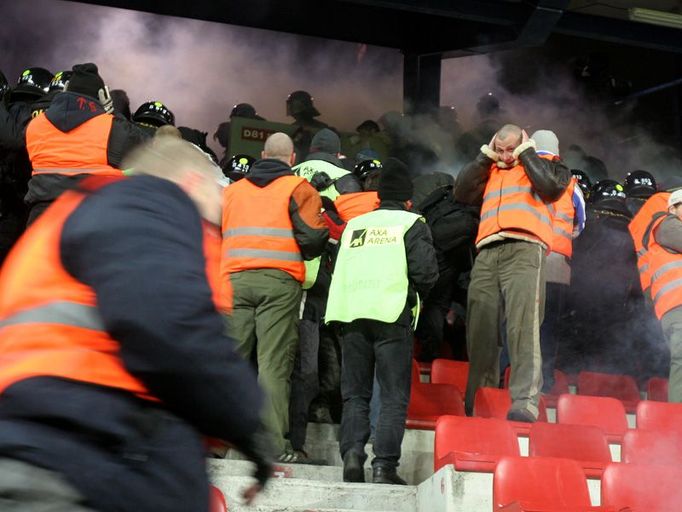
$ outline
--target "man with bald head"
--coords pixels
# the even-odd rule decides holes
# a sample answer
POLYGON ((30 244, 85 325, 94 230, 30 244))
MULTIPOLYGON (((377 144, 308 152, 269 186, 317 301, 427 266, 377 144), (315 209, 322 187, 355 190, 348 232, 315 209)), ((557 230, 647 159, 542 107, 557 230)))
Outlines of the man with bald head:
POLYGON ((298 315, 305 272, 304 261, 320 256, 328 239, 328 231, 321 216, 321 199, 316 190, 303 178, 295 176, 291 169, 296 157, 292 140, 285 133, 275 133, 267 139, 260 160, 256 161, 245 178, 230 185, 224 191, 222 220, 223 240, 221 275, 225 296, 231 288, 232 311, 228 318, 229 331, 237 342, 238 349, 244 357, 257 362, 259 382, 266 392, 265 422, 272 434, 278 452, 272 456, 278 456, 285 452, 285 435, 288 430, 289 382, 293 368, 298 339, 298 315))
POLYGON ((471 280, 468 292, 467 339, 470 367, 466 396, 466 412, 472 415, 475 394, 479 387, 499 387, 499 363, 502 344, 501 326, 505 327, 511 365, 510 387, 512 406, 507 416, 511 420, 533 422, 537 420, 539 399, 542 387, 542 359, 540 349, 540 327, 544 317, 545 285, 545 257, 552 249, 553 235, 553 205, 566 190, 571 176, 569 169, 553 154, 538 155, 535 150, 536 145, 519 126, 505 124, 493 137, 489 144, 482 146, 479 156, 460 171, 455 186, 455 199, 460 202, 481 207, 481 217, 476 243, 478 254, 471 273, 471 280))

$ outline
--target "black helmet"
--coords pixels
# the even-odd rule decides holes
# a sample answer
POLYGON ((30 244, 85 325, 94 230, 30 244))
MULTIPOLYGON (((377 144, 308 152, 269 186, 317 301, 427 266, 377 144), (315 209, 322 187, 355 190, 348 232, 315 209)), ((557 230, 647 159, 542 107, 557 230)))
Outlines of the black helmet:
POLYGON ((373 159, 371 160, 365 160, 360 162, 356 164, 353 170, 353 174, 360 180, 364 180, 371 174, 375 171, 383 168, 382 163, 377 159, 373 159))
POLYGON ((624 189, 626 194, 630 197, 647 198, 656 193, 657 189, 656 180, 652 174, 643 170, 636 170, 629 173, 624 182, 624 189))
POLYGON ((579 186, 585 198, 589 197, 592 187, 593 186, 589 177, 585 172, 579 169, 571 169, 572 176, 576 179, 579 186))
POLYGON ((249 119, 264 120, 264 118, 258 115, 255 108, 251 104, 245 103, 240 103, 235 105, 234 105, 229 116, 230 118, 234 117, 247 118, 249 119))
POLYGON ((144 124, 148 124, 157 127, 165 125, 175 125, 175 116, 161 101, 148 101, 140 106, 133 115, 133 121, 144 124))
POLYGON ((9 84, 4 74, 1 70, 0 73, 0 100, 9 89, 9 84))
POLYGON ((44 68, 38 67, 30 68, 24 70, 18 80, 17 85, 13 88, 12 93, 14 95, 25 95, 37 98, 48 92, 53 75, 51 72, 44 68))
POLYGON ((591 192, 589 202, 599 207, 619 212, 628 212, 625 202, 626 196, 624 188, 621 184, 614 180, 608 179, 603 179, 595 184, 591 192))
POLYGON ((224 174, 233 181, 237 181, 245 176, 250 170, 256 159, 246 154, 236 154, 228 161, 223 170, 224 174))
POLYGON ((67 70, 68 71, 61 71, 56 73, 50 82, 49 87, 49 92, 58 91, 64 91, 66 87, 66 84, 71 77, 73 73, 67 70))
POLYGON ((301 114, 306 114, 312 117, 315 117, 320 115, 319 111, 314 107, 312 95, 305 91, 299 90, 293 92, 288 96, 286 104, 287 106, 287 115, 292 117, 301 114))

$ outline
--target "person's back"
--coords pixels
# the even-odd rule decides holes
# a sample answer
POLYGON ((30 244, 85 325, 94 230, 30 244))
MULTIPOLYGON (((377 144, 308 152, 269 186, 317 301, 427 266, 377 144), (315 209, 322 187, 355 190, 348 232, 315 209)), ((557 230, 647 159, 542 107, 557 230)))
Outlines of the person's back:
POLYGON ((63 194, 42 217, 28 229, 7 260, 0 277, 0 458, 0 472, 23 471, 12 483, 0 477, 0 494, 16 501, 31 500, 37 511, 42 500, 74 510, 180 511, 208 508, 208 487, 201 434, 228 440, 259 463, 261 484, 267 477, 267 466, 254 443, 262 398, 253 372, 234 351, 231 340, 223 334, 223 324, 207 276, 213 265, 204 246, 209 224, 217 222, 220 208, 219 169, 210 169, 204 157, 191 145, 171 139, 142 150, 129 162, 138 172, 151 174, 132 178, 92 177, 81 181, 76 188, 63 194), (32 489, 27 495, 18 494, 11 486, 20 484, 32 489))

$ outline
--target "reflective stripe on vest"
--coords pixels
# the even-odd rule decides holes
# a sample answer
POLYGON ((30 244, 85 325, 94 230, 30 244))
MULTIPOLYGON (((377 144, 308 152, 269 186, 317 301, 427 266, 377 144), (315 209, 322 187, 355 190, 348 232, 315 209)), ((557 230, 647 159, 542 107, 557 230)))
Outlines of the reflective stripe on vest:
POLYGON ((644 243, 644 239, 656 214, 667 214, 667 204, 670 192, 660 192, 652 196, 647 200, 628 225, 628 229, 633 240, 637 256, 637 262, 642 290, 647 291, 651 285, 651 267, 647 249, 644 243))
POLYGON ((108 143, 114 117, 110 114, 103 113, 91 118, 68 132, 63 132, 53 125, 43 112, 30 122, 26 131, 26 145, 33 169, 32 175, 53 174, 69 175, 88 174, 104 176, 122 176, 122 171, 108 164, 108 143))
POLYGON ((500 169, 493 163, 488 181, 484 190, 480 221, 476 244, 489 237, 503 231, 515 232, 538 239, 551 249, 554 236, 552 215, 549 207, 534 191, 522 165, 518 165, 510 169, 500 169))
POLYGON ((647 242, 649 263, 651 264, 651 282, 650 293, 654 303, 654 309, 659 320, 669 311, 682 305, 682 254, 671 252, 662 247, 655 239, 655 230, 671 215, 665 215, 655 219, 648 231, 648 238, 647 242))
POLYGON ((0 329, 5 327, 26 324, 42 323, 63 325, 77 327, 94 330, 105 330, 98 311, 96 307, 67 301, 57 301, 20 311, 0 320, 0 329))
POLYGON ((286 272, 300 282, 305 280, 305 269, 301 253, 294 237, 293 227, 289 213, 289 204, 294 190, 306 180, 300 177, 289 175, 275 179, 264 187, 258 187, 245 178, 225 188, 223 199, 223 217, 222 221, 223 237, 223 258, 221 262, 221 278, 224 282, 229 279, 229 274, 247 270, 268 269, 278 269, 286 272))
POLYGON ((405 211, 380 209, 352 219, 345 228, 339 244, 339 250, 330 288, 325 318, 327 322, 335 321, 348 322, 362 318, 376 320, 389 323, 396 321, 406 306, 409 286, 407 260, 404 239, 405 234, 416 221, 423 220, 419 215, 405 211))
POLYGON ((553 219, 553 232, 552 251, 562 255, 568 258, 572 258, 574 220, 575 216, 575 208, 573 204, 573 197, 577 182, 575 178, 571 178, 568 186, 560 198, 554 204, 550 205, 550 209, 553 219))

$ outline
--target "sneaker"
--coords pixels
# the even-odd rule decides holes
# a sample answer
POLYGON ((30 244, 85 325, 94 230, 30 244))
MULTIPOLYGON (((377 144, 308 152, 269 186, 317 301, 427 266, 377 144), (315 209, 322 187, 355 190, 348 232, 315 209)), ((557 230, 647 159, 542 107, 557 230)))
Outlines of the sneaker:
POLYGON ((537 421, 537 419, 531 412, 526 409, 513 409, 508 412, 507 416, 507 420, 513 421, 533 423, 537 421))
POLYGON ((305 451, 302 450, 288 449, 277 458, 278 462, 294 464, 324 465, 326 464, 326 461, 319 459, 314 459, 310 457, 305 451))

